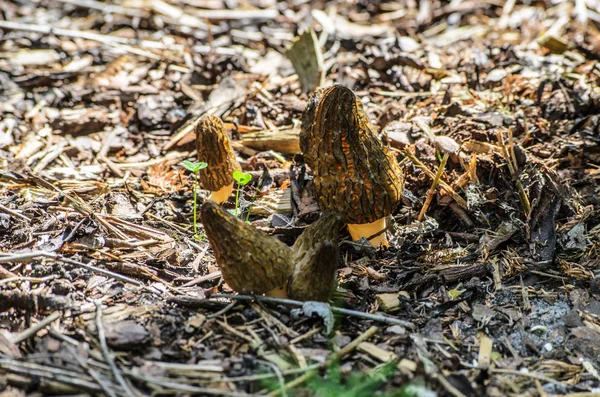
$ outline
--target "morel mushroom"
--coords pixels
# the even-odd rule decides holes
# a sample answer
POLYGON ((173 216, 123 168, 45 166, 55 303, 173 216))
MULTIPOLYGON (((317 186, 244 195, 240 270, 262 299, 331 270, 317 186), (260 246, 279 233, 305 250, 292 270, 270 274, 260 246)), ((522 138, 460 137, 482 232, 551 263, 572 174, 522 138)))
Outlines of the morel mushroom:
POLYGON ((337 236, 341 222, 338 216, 334 214, 327 215, 307 228, 292 248, 273 237, 259 231, 245 222, 229 213, 212 201, 204 202, 201 211, 201 218, 218 264, 224 279, 231 288, 239 293, 254 294, 264 294, 284 298, 289 297, 293 299, 326 301, 332 291, 338 256, 337 236))
POLYGON ((292 248, 292 259, 294 263, 294 269, 287 287, 287 294, 294 299, 304 301, 308 300, 319 301, 327 301, 332 290, 338 263, 339 249, 337 242, 341 221, 339 215, 332 213, 328 213, 307 228, 296 241, 292 248))
POLYGON ((209 198, 219 204, 225 202, 230 196, 233 190, 234 185, 233 172, 241 169, 230 143, 222 121, 217 117, 209 115, 202 116, 195 128, 196 136, 197 155, 198 161, 208 163, 207 167, 199 171, 199 178, 201 183, 204 188, 211 191, 209 198))
POLYGON ((322 210, 337 212, 347 224, 351 237, 355 240, 381 233, 369 240, 373 246, 388 245, 385 235, 386 224, 385 218, 392 213, 402 194, 402 174, 396 159, 384 145, 377 139, 375 131, 364 110, 361 103, 349 88, 339 85, 334 85, 316 91, 310 99, 302 118, 302 128, 300 136, 300 144, 306 162, 314 172, 314 183, 318 205, 322 210))
POLYGON ((212 201, 206 201, 201 208, 201 219, 224 279, 231 288, 239 293, 250 294, 266 294, 272 296, 278 296, 293 270, 290 248, 282 242, 260 231, 238 218, 232 215, 212 201))

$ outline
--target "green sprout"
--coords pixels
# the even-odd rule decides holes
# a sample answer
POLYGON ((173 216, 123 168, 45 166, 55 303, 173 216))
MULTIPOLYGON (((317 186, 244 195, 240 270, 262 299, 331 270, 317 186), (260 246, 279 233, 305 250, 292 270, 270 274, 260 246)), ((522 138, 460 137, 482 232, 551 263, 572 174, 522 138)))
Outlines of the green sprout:
POLYGON ((252 179, 252 175, 248 173, 244 173, 241 171, 237 170, 232 173, 233 178, 237 183, 236 195, 235 208, 235 212, 234 216, 238 217, 239 213, 239 195, 241 188, 249 183, 252 179))
POLYGON ((197 191, 199 175, 200 170, 205 168, 209 165, 204 162, 192 162, 185 159, 182 163, 183 166, 192 173, 194 179, 193 190, 193 224, 194 236, 197 240, 201 240, 203 238, 197 234, 197 191))
MULTIPOLYGON (((339 361, 332 362, 324 373, 320 374, 316 371, 303 375, 309 379, 304 386, 294 390, 299 394, 320 397, 360 397, 364 396, 397 397, 414 397, 428 395, 433 395, 429 389, 416 383, 410 383, 398 388, 389 386, 390 381, 397 371, 398 359, 380 365, 368 371, 354 371, 343 376, 339 361), (380 390, 388 385, 387 391, 380 390)), ((282 389, 282 383, 269 378, 260 382, 269 390, 273 391, 282 389)))

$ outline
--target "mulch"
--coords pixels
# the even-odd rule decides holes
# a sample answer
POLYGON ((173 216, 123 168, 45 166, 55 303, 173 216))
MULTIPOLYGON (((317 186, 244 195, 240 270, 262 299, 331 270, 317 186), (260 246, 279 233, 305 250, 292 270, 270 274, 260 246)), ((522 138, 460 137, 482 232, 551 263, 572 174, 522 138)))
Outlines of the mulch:
MULTIPOLYGON (((24 0, 0 3, 0 396, 49 395, 242 395, 537 396, 597 396, 600 391, 600 31, 599 2, 433 1, 386 2, 177 0, 167 1, 24 0), (223 118, 243 170, 254 177, 241 191, 240 207, 253 225, 291 245, 306 226, 320 217, 311 183, 312 174, 299 152, 298 135, 313 76, 291 61, 288 50, 302 33, 312 28, 322 60, 320 75, 323 85, 342 84, 355 90, 384 142, 395 152, 405 175, 403 201, 394 211, 388 249, 375 249, 341 234, 338 285, 329 305, 237 295, 224 283, 206 237, 193 235, 193 179, 181 162, 196 159, 193 124, 203 113, 223 118)), ((225 206, 235 208, 233 197, 225 206)))

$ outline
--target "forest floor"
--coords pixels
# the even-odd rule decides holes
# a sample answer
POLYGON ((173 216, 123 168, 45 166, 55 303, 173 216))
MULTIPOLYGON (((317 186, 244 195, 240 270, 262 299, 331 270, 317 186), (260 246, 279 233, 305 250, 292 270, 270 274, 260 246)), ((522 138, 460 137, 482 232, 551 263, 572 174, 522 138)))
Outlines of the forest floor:
POLYGON ((598 1, 451 1, 336 1, 122 0, 24 0, 0 3, 0 395, 129 395, 448 396, 599 396, 600 387, 600 7, 598 1), (181 162, 197 159, 192 126, 199 115, 210 113, 223 118, 242 168, 253 180, 241 190, 240 208, 253 225, 289 244, 319 216, 309 170, 303 165, 298 144, 301 117, 314 82, 343 84, 355 91, 384 141, 397 156, 405 176, 403 201, 395 210, 387 249, 369 249, 342 234, 338 286, 330 305, 291 304, 237 295, 224 283, 207 238, 193 238, 193 179, 181 162), (449 155, 438 187, 430 191, 443 154, 449 155))

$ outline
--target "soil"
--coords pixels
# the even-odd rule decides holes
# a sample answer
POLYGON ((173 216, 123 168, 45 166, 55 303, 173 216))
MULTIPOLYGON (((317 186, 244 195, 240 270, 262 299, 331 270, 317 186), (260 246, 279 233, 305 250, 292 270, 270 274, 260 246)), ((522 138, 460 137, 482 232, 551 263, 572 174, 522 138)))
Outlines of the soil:
MULTIPOLYGON (((24 0, 0 4, 0 396, 76 395, 501 396, 598 396, 600 392, 600 9, 598 2, 353 1, 246 1, 24 0), (182 162, 197 160, 193 126, 204 113, 222 118, 243 171, 253 179, 223 206, 238 212, 255 227, 291 246, 306 227, 321 217, 309 170, 298 147, 302 115, 312 90, 334 84, 346 85, 358 96, 381 141, 395 154, 404 175, 403 198, 390 217, 389 248, 376 249, 341 232, 337 287, 328 304, 239 295, 224 282, 200 222, 194 237, 194 178, 182 162)), ((198 190, 198 206, 207 199, 208 191, 198 190)))

